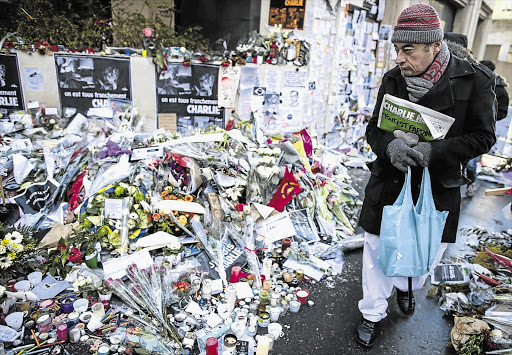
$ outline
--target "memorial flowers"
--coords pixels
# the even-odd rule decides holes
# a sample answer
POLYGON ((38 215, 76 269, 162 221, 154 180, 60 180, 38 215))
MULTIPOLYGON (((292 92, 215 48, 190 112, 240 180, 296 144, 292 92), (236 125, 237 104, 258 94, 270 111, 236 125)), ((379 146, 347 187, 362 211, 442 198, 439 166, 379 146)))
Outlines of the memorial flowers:
POLYGON ((44 252, 36 247, 38 242, 32 236, 32 234, 29 230, 25 229, 18 230, 14 228, 5 227, 0 221, 0 237, 3 236, 0 242, 0 271, 2 271, 2 276, 10 278, 12 276, 18 273, 22 274, 28 272, 36 270, 40 265, 38 261, 44 252))

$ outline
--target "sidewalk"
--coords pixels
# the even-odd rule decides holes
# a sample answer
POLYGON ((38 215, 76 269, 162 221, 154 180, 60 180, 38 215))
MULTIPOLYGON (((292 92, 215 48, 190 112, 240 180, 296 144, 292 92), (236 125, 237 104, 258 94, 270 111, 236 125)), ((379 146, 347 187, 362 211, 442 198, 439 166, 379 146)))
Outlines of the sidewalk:
MULTIPOLYGON (((373 348, 367 349, 354 342, 354 331, 361 318, 356 304, 362 296, 361 283, 362 249, 344 254, 345 263, 343 273, 333 281, 324 281, 320 284, 310 285, 310 299, 315 302, 315 306, 302 308, 299 313, 292 316, 288 314, 282 318, 282 323, 291 327, 284 327, 284 336, 275 342, 272 353, 285 355, 298 354, 377 354, 382 355, 393 354, 414 355, 431 354, 456 354, 450 344, 450 331, 454 322, 451 317, 444 316, 436 301, 425 297, 430 287, 429 280, 422 290, 415 292, 416 304, 416 313, 410 317, 403 315, 398 308, 394 292, 389 300, 388 317, 381 322, 379 338, 373 348), (333 288, 327 288, 329 283, 333 284, 333 288)), ((472 199, 463 199, 461 206, 461 215, 459 228, 479 225, 491 231, 500 231, 504 229, 512 228, 512 221, 505 221, 500 210, 511 200, 506 196, 484 196, 485 189, 500 187, 496 184, 480 181, 478 191, 472 199)), ((369 173, 360 169, 352 172, 355 176, 354 184, 358 186, 358 191, 363 191, 369 173)), ((445 256, 458 256, 466 247, 460 237, 458 242, 450 246, 445 256)))

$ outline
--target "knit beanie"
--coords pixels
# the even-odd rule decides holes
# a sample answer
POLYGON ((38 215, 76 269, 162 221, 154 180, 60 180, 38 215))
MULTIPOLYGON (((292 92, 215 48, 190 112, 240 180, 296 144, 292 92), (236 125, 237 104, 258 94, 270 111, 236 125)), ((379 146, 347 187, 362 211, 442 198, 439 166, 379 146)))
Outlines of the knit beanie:
POLYGON ((394 43, 412 43, 427 44, 444 40, 443 39, 443 32, 438 15, 435 9, 429 5, 420 3, 421 4, 415 4, 403 10, 398 18, 391 40, 394 43))

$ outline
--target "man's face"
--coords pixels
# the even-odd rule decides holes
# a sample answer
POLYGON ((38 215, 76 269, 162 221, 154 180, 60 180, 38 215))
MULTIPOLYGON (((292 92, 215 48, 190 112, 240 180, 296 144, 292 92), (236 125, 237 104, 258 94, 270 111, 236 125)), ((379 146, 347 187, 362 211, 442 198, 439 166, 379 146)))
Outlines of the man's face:
POLYGON ((439 53, 441 46, 440 41, 429 45, 406 43, 395 43, 394 45, 397 56, 395 62, 400 68, 404 76, 417 76, 423 74, 429 67, 432 63, 436 55, 439 53))

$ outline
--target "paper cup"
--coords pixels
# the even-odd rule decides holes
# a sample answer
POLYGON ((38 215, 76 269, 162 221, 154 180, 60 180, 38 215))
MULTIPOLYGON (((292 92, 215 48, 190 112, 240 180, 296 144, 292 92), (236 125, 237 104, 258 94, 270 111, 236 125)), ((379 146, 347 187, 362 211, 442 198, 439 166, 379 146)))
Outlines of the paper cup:
POLYGON ((28 291, 31 289, 32 285, 30 281, 26 280, 21 280, 23 281, 16 282, 14 286, 15 290, 20 291, 28 291))
POLYGON ((38 271, 36 271, 29 274, 28 274, 27 278, 30 283, 34 286, 38 284, 42 281, 42 273, 38 271))
POLYGON ((92 332, 93 332, 104 325, 98 317, 93 314, 90 320, 87 325, 87 328, 92 332))
POLYGON ((73 306, 74 310, 79 313, 82 313, 86 311, 89 303, 87 299, 82 298, 75 301, 74 300, 73 306))
POLYGON ((102 318, 105 314, 104 304, 99 302, 92 305, 91 309, 94 315, 95 315, 100 318, 102 318))
POLYGON ((268 327, 268 334, 269 334, 273 335, 275 340, 276 340, 281 336, 282 330, 282 325, 278 323, 270 323, 268 327))
POLYGON ((300 289, 296 291, 296 294, 297 298, 303 306, 306 303, 309 295, 309 291, 306 289, 300 289))

